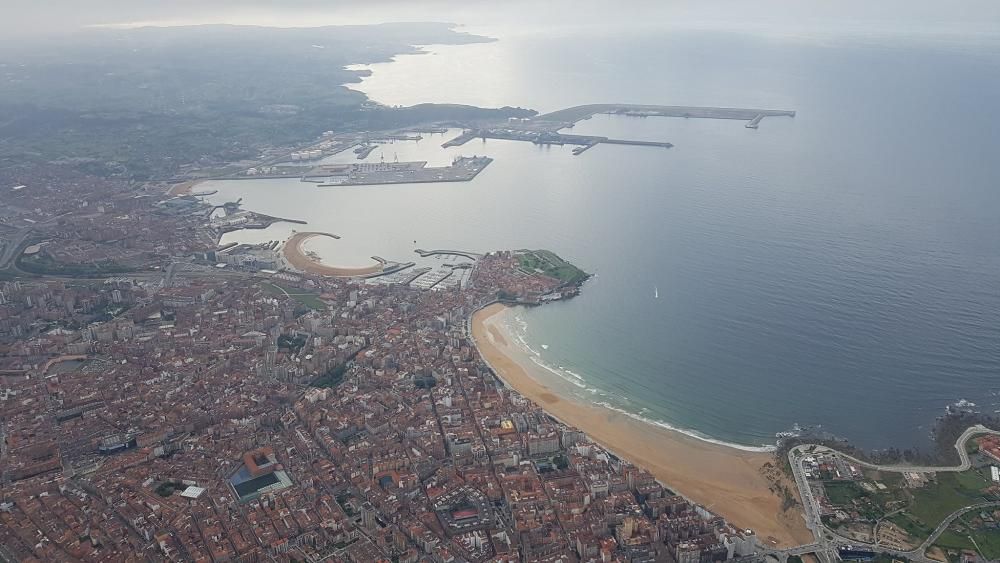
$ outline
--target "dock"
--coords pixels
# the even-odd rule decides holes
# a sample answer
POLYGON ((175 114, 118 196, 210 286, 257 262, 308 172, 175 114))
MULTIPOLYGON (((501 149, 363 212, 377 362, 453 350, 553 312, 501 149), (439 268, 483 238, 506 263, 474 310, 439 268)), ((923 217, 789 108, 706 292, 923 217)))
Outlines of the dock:
POLYGON ((378 185, 413 183, 460 182, 471 181, 492 162, 492 158, 481 156, 455 158, 450 166, 438 167, 427 167, 425 162, 364 163, 344 166, 326 165, 305 173, 302 179, 322 177, 326 179, 319 187, 378 185))
POLYGON ((462 133, 456 137, 442 144, 443 149, 455 146, 461 146, 478 136, 477 131, 469 130, 462 133))
POLYGON ((628 145, 635 146, 641 146, 665 148, 670 148, 674 146, 673 144, 668 142, 650 141, 634 140, 612 139, 603 139, 599 143, 608 144, 628 145))
POLYGON ((466 142, 468 138, 475 138, 523 141, 530 142, 537 145, 578 145, 572 150, 572 155, 578 155, 599 144, 610 144, 667 148, 672 148, 674 144, 663 141, 644 141, 638 140, 616 139, 600 136, 566 134, 548 130, 533 130, 502 128, 489 128, 466 132, 445 144, 450 143, 454 146, 466 142))

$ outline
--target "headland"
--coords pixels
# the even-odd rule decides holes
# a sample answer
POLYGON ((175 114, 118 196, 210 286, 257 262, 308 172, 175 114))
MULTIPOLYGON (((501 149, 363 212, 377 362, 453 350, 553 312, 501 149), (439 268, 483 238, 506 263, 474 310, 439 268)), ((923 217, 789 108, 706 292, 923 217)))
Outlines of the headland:
POLYGON ((502 304, 493 304, 475 313, 471 321, 473 339, 482 357, 505 383, 561 421, 577 428, 620 457, 647 469, 662 483, 693 501, 703 505, 739 526, 753 529, 764 544, 770 547, 801 545, 812 541, 812 533, 807 529, 799 505, 784 511, 782 498, 773 491, 776 478, 784 485, 794 487, 774 470, 774 454, 768 451, 751 451, 709 442, 663 427, 653 425, 601 406, 585 404, 558 394, 556 390, 543 383, 541 370, 516 343, 505 327, 505 317, 511 310, 502 304))

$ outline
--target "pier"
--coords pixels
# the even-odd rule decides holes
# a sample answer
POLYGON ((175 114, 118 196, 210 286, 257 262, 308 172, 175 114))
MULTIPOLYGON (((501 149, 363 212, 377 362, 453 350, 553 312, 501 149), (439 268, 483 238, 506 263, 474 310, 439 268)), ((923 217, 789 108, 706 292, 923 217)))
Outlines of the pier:
POLYGON ((356 153, 358 160, 362 160, 368 157, 372 151, 373 151, 379 146, 376 144, 365 144, 367 145, 362 145, 356 148, 354 152, 356 153))
POLYGON ((424 258, 435 255, 452 255, 464 257, 474 261, 478 260, 483 257, 481 254, 470 252, 455 250, 430 250, 416 249, 414 252, 424 258))
POLYGON ((751 121, 746 124, 745 123, 745 127, 751 129, 757 129, 761 120, 766 116, 763 114, 759 114, 754 117, 751 121))
POLYGON ((455 146, 461 146, 478 136, 476 131, 472 130, 463 131, 463 133, 456 137, 442 144, 442 148, 447 148, 455 146))
POLYGON ((389 262, 377 257, 372 256, 373 259, 378 259, 383 265, 383 269, 382 271, 362 276, 360 278, 367 279, 388 276, 415 266, 415 262, 395 263, 389 262))

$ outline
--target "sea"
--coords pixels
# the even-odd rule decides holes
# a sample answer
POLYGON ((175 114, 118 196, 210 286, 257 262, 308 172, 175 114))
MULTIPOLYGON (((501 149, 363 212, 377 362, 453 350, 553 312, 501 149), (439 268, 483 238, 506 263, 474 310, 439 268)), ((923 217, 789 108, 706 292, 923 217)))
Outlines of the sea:
MULTIPOLYGON (((573 133, 672 142, 673 149, 600 145, 576 157, 569 147, 489 140, 443 150, 440 145, 457 131, 381 146, 366 161, 423 160, 443 166, 459 155, 489 155, 495 161, 471 183, 322 188, 295 180, 217 181, 198 189, 219 189, 215 202, 243 199, 244 209, 308 221, 308 227, 285 224, 227 235, 226 241, 282 240, 295 228, 338 233, 316 250, 331 264, 359 264, 376 255, 405 262, 417 247, 482 251, 546 247, 593 274, 577 299, 513 312, 511 328, 566 392, 699 437, 749 447, 772 445, 776 434, 796 427, 817 427, 866 448, 927 446, 935 419, 956 402, 987 414, 1000 410, 1000 42, 996 37, 842 33, 814 36, 747 31, 564 29, 551 30, 488 29, 496 42, 456 46, 425 46, 422 52, 363 68, 372 74, 353 87, 388 105, 439 102, 528 107, 544 112, 584 103, 628 103, 795 109, 797 116, 765 118, 755 131, 740 121, 598 115, 575 126, 573 133)), ((353 162, 350 152, 327 160, 353 162)))

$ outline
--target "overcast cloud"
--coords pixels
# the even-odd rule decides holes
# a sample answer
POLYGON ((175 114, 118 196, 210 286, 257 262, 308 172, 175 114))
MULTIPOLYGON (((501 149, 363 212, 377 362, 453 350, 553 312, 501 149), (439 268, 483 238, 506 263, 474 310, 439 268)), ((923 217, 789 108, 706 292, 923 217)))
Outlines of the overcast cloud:
POLYGON ((895 33, 996 33, 1000 26, 1000 2, 994 0, 619 0, 615 2, 587 0, 167 0, 1 0, 0 30, 7 38, 62 33, 98 24, 149 24, 166 25, 211 23, 296 26, 378 23, 401 21, 450 21, 476 26, 502 25, 507 26, 523 25, 533 28, 566 25, 623 25, 633 22, 644 25, 671 25, 680 27, 769 29, 798 28, 805 32, 854 30, 895 33))

